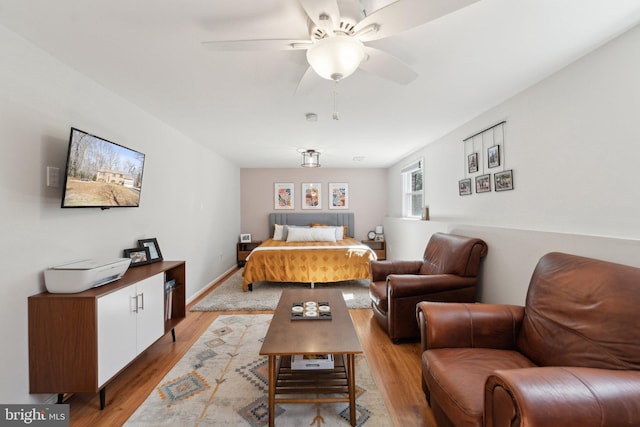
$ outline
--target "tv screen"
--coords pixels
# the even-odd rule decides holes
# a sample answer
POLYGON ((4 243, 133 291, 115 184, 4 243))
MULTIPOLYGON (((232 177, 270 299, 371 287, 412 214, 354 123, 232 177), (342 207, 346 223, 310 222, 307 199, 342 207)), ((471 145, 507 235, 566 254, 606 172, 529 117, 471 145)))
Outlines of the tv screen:
POLYGON ((139 207, 145 155, 141 153, 75 128, 71 128, 62 202, 62 208, 100 208, 105 209, 115 207, 139 207))

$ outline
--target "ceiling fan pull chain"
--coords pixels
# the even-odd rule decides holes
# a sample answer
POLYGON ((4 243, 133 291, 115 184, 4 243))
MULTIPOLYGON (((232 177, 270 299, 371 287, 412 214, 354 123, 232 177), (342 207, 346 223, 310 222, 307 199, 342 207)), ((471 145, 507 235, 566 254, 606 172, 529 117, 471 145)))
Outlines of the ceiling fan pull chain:
POLYGON ((335 81, 336 88, 334 90, 334 101, 333 116, 333 120, 339 120, 339 114, 337 110, 337 96, 338 94, 337 89, 338 81, 335 81))

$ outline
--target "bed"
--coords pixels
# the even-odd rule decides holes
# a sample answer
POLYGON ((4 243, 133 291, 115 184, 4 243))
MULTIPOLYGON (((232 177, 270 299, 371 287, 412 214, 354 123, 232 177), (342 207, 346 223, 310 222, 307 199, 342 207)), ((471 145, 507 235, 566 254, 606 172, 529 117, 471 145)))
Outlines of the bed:
POLYGON ((318 284, 370 278, 369 262, 376 259, 376 254, 371 248, 354 239, 354 213, 271 213, 269 217, 270 238, 254 249, 247 258, 243 273, 243 291, 252 290, 252 284, 258 282, 275 282, 306 283, 312 286, 318 284), (308 240, 310 236, 320 236, 322 240, 288 241, 293 239, 277 235, 285 229, 289 235, 294 234, 308 240), (336 241, 322 238, 335 232, 336 241), (299 229, 314 225, 312 231, 299 229))

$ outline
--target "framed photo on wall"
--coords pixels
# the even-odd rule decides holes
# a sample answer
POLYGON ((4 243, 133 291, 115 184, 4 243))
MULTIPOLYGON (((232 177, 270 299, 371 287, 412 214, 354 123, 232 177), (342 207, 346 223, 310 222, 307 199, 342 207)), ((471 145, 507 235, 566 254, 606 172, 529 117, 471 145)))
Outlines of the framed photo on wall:
POLYGON ((349 202, 348 185, 347 183, 329 183, 329 209, 348 209, 349 202))
POLYGON ((500 165, 500 148, 499 144, 491 147, 490 146, 487 150, 488 168, 492 168, 496 167, 500 165))
POLYGON ((472 187, 471 180, 472 179, 468 178, 459 181, 459 195, 462 196, 467 195, 471 195, 472 193, 472 187))
POLYGON ((321 209, 321 183, 302 183, 302 209, 321 209))
POLYGON ((486 175, 482 175, 475 178, 476 188, 476 193, 480 193, 489 192, 491 191, 490 180, 490 176, 491 175, 487 174, 486 175))
POLYGON ((496 192, 501 191, 513 190, 513 170, 506 170, 508 171, 498 172, 494 174, 494 188, 496 192))
POLYGON ((278 210, 283 209, 294 209, 294 183, 274 183, 274 209, 278 210))
POLYGON ((473 173, 478 172, 478 152, 468 155, 468 171, 469 173, 473 173))

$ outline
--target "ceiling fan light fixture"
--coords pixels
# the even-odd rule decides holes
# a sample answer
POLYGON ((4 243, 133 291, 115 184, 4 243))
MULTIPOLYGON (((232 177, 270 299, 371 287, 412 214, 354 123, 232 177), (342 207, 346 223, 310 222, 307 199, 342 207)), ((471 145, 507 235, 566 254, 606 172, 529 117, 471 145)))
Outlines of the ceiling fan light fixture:
POLYGON ((359 66, 365 56, 364 45, 358 40, 348 36, 340 35, 327 37, 317 41, 307 51, 307 58, 308 62, 312 68, 319 76, 328 80, 338 81, 351 75, 359 66))
POLYGON ((302 152, 303 161, 301 165, 303 167, 307 167, 311 168, 320 167, 319 158, 320 152, 312 149, 307 150, 302 152))

